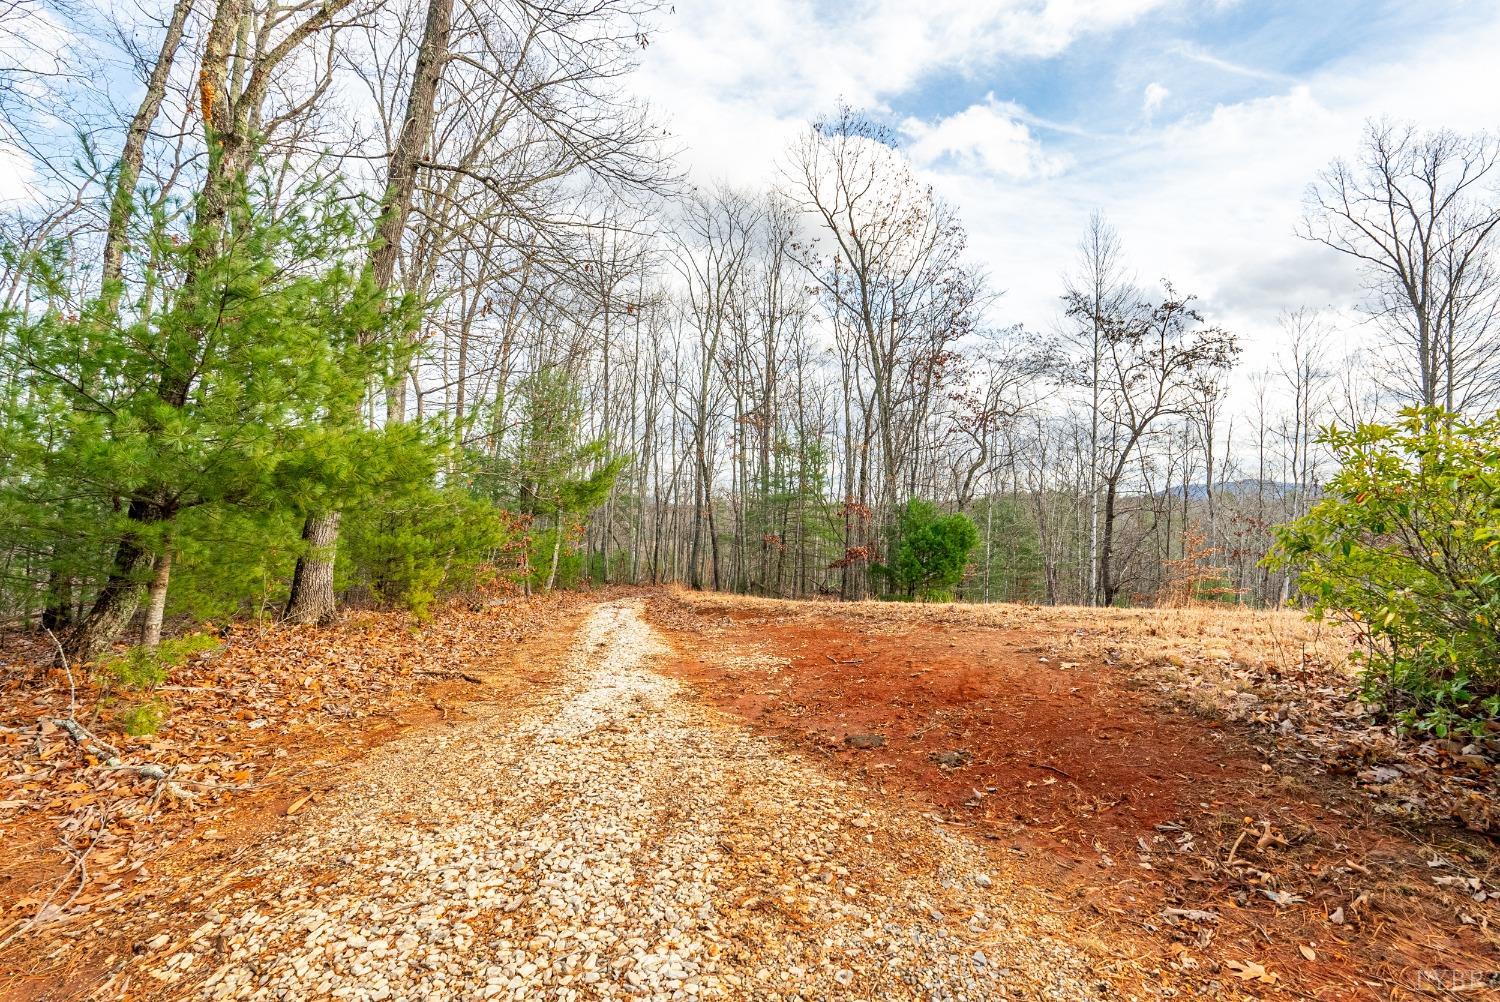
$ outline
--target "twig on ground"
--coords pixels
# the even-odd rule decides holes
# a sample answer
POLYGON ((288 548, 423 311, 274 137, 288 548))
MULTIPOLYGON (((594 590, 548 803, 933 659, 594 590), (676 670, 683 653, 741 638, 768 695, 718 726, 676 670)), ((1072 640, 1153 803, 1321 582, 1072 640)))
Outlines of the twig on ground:
POLYGON ((1243 829, 1232 847, 1228 857, 1224 865, 1226 868, 1232 866, 1235 861, 1237 851, 1244 839, 1251 829, 1247 827, 1243 829))
POLYGON ((63 847, 73 860, 73 864, 31 918, 19 926, 0 943, 0 951, 7 947, 19 937, 37 926, 63 888, 78 874, 78 883, 65 902, 56 907, 59 912, 65 912, 81 894, 88 882, 87 858, 107 828, 108 817, 101 808, 97 812, 99 820, 99 830, 80 853, 64 838, 63 847))
POLYGON ((47 719, 64 731, 87 753, 107 762, 121 758, 120 751, 97 737, 70 715, 69 717, 52 717, 47 719))
POLYGON ((485 680, 468 672, 458 671, 419 670, 412 673, 419 676, 452 679, 459 679, 477 685, 483 685, 485 680))
POLYGON ((52 642, 57 652, 58 663, 64 670, 68 680, 70 697, 69 710, 69 718, 76 718, 77 701, 76 696, 76 684, 69 660, 61 643, 51 629, 47 628, 45 632, 52 642))

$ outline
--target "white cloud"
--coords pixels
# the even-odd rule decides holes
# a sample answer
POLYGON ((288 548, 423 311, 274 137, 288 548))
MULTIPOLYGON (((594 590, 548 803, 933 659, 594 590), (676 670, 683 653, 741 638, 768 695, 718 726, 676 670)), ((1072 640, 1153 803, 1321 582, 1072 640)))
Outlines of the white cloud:
POLYGON ((1284 83, 1291 82, 1292 78, 1283 74, 1237 63, 1218 57, 1197 46, 1184 42, 1178 42, 1171 46, 1170 51, 1187 59, 1231 75, 1267 81, 1284 83))
POLYGON ((34 170, 29 159, 7 145, 0 142, 0 205, 29 198, 31 194, 30 186, 35 178, 34 170))
POLYGON ((1500 86, 1500 70, 1491 57, 1500 42, 1499 24, 1485 31, 1413 44, 1397 59, 1381 62, 1352 58, 1266 96, 1220 106, 1103 143, 1075 145, 1075 164, 1041 184, 1022 185, 974 170, 937 170, 937 185, 959 208, 972 236, 971 248, 1007 293, 998 306, 1003 319, 1043 328, 1055 321, 1061 272, 1074 265, 1076 243, 1092 210, 1101 208, 1121 232, 1129 259, 1143 286, 1169 275, 1184 290, 1198 293, 1211 320, 1239 333, 1247 346, 1241 378, 1267 367, 1276 349, 1276 316, 1283 308, 1332 306, 1346 317, 1361 293, 1355 263, 1294 236, 1306 187, 1332 158, 1354 154, 1366 119, 1386 114, 1429 128, 1484 129, 1497 124, 1491 96, 1500 86))
MULTIPOLYGON (((1140 95, 1143 110, 1172 110, 1130 132, 1094 135, 991 98, 942 118, 900 123, 918 170, 956 204, 969 230, 971 252, 1006 293, 996 307, 996 321, 1044 329, 1056 321, 1062 272, 1074 264, 1076 244, 1091 210, 1102 209, 1121 232, 1132 266, 1144 285, 1170 275, 1183 289, 1198 293, 1209 316, 1247 340, 1246 371, 1268 365, 1277 312, 1298 305, 1347 307, 1359 296, 1356 269, 1349 261, 1294 237, 1305 185, 1331 158, 1355 151, 1364 119, 1386 113, 1430 127, 1491 128, 1500 125, 1492 98, 1500 86, 1500 21, 1484 28, 1406 39, 1404 49, 1375 57, 1366 48, 1295 79, 1182 46, 1164 50, 1162 67, 1139 80, 1176 88, 1165 106, 1149 86, 1140 95), (1183 58, 1260 84, 1255 98, 1205 109, 1165 71, 1183 58)), ((974 3, 969 0, 930 0, 922 5, 876 0, 831 11, 802 0, 762 0, 756 4, 679 0, 678 22, 649 49, 646 83, 661 109, 672 115, 695 172, 761 188, 775 179, 775 165, 802 124, 843 98, 857 106, 876 107, 910 93, 932 74, 981 67, 998 55, 1052 55, 1087 33, 1126 26, 1159 3, 974 3)))
POLYGON ((1143 99, 1143 111, 1147 118, 1152 117, 1170 95, 1171 90, 1159 82, 1153 81, 1144 88, 1143 99))
POLYGON ((1067 164, 1064 158, 1047 154, 1026 124, 1018 120, 1009 108, 990 95, 984 103, 973 105, 932 125, 911 117, 902 123, 901 129, 909 141, 907 153, 918 166, 930 166, 946 160, 970 170, 978 170, 1015 179, 1043 177, 1060 171, 1067 164))
POLYGON ((966 71, 999 57, 1054 56, 1085 34, 1109 32, 1175 0, 948 0, 869 0, 854 5, 810 0, 678 0, 676 11, 653 37, 634 87, 670 118, 697 174, 748 183, 766 178, 789 137, 806 122, 830 110, 841 99, 856 107, 879 109, 929 75, 946 70, 966 71))

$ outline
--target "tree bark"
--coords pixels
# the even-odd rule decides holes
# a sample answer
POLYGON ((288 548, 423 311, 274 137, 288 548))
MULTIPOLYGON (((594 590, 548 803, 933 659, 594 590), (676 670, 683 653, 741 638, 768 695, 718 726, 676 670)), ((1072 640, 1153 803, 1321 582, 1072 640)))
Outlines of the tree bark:
MULTIPOLYGON (((453 0, 430 0, 423 38, 418 51, 406 113, 398 139, 389 156, 386 187, 369 262, 371 277, 383 292, 391 288, 413 198, 417 166, 431 135, 436 91, 448 53, 453 0)), ((324 540, 316 551, 305 553, 299 558, 288 603, 287 619, 296 622, 327 622, 333 619, 337 602, 333 590, 333 563, 337 550, 339 512, 312 512, 307 517, 302 538, 324 540)), ((388 395, 387 420, 401 421, 405 410, 404 375, 388 395)))
POLYGON ((308 516, 302 537, 307 549, 299 558, 294 573, 291 594, 283 617, 286 622, 311 625, 326 625, 334 620, 337 611, 334 590, 334 557, 341 514, 336 512, 308 516))
POLYGON ((1106 607, 1113 607, 1119 588, 1114 572, 1113 557, 1116 516, 1117 492, 1115 478, 1107 482, 1102 529, 1102 537, 1099 555, 1099 581, 1103 599, 1102 604, 1106 607))
POLYGON ((159 648, 172 562, 172 552, 169 546, 164 546, 162 552, 156 557, 153 575, 147 590, 147 604, 140 634, 140 646, 150 650, 159 648))
POLYGON ((102 292, 111 308, 117 296, 109 290, 122 278, 124 257, 127 247, 127 232, 133 197, 143 163, 146 138, 161 108, 177 51, 181 46, 185 22, 196 0, 177 0, 157 60, 148 78, 145 94, 128 128, 114 184, 102 258, 101 279, 102 292))
MULTIPOLYGON (((448 54, 454 0, 429 0, 423 36, 416 58, 406 110, 396 144, 389 154, 386 185, 369 264, 372 277, 377 288, 386 291, 392 287, 414 195, 417 170, 431 135, 437 89, 448 54)), ((404 378, 392 382, 388 395, 387 421, 404 421, 406 402, 406 382, 404 378)))
POLYGON ((544 591, 550 592, 554 589, 560 560, 560 556, 563 533, 563 524, 560 518, 554 530, 554 542, 548 577, 544 591))
POLYGON ((133 617, 138 607, 140 578, 153 559, 148 547, 144 546, 137 526, 145 527, 159 523, 165 517, 159 507, 142 500, 132 500, 126 514, 132 524, 122 535, 118 543, 109 575, 89 611, 79 622, 65 646, 73 660, 83 664, 98 658, 120 635, 133 617))

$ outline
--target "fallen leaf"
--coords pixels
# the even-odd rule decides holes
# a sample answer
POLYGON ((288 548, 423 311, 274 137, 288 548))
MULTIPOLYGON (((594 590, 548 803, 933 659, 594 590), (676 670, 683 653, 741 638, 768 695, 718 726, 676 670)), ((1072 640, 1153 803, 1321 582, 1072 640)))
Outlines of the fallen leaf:
POLYGON ((312 793, 310 792, 290 803, 285 812, 285 816, 292 816, 304 807, 312 797, 312 793))
POLYGON ((1279 976, 1266 970, 1263 965, 1252 961, 1236 961, 1232 960, 1227 962, 1226 966, 1235 977, 1245 981, 1257 981, 1268 984, 1274 984, 1279 980, 1279 976))
POLYGON ((1309 945, 1299 944, 1299 951, 1305 959, 1312 961, 1316 961, 1317 957, 1316 951, 1309 945))
POLYGON ((1174 908, 1168 908, 1161 913, 1165 916, 1183 918, 1193 922, 1210 923, 1217 923, 1220 917, 1218 913, 1210 910, 1174 908))

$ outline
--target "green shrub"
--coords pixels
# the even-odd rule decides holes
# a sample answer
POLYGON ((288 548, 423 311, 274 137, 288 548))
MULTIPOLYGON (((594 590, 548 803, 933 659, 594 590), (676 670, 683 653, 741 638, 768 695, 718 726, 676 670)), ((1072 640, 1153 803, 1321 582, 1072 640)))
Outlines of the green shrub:
POLYGON ((108 684, 146 693, 163 684, 172 668, 179 667, 195 654, 214 649, 220 645, 214 637, 206 634, 190 634, 179 638, 163 640, 157 648, 132 647, 119 656, 103 661, 99 669, 108 684))
POLYGON ((118 720, 123 731, 131 737, 140 737, 154 735, 165 721, 167 714, 166 703, 154 699, 143 702, 129 705, 119 713, 118 720))
MULTIPOLYGON (((527 556, 528 570, 525 578, 533 591, 544 590, 551 573, 551 564, 560 529, 550 527, 529 533, 527 544, 527 556)), ((564 589, 576 588, 582 583, 586 570, 584 556, 575 545, 576 533, 563 529, 561 544, 557 549, 558 561, 554 587, 564 589)))
POLYGON ((481 583, 509 535, 502 512, 487 500, 476 497, 461 487, 434 488, 421 486, 346 515, 340 555, 342 581, 364 587, 378 602, 404 605, 420 618, 426 617, 434 597, 443 592, 460 591, 481 583))
POLYGON ((1323 437, 1342 467, 1308 515, 1281 528, 1269 564, 1300 571, 1299 589, 1311 598, 1314 617, 1336 616, 1357 626, 1363 641, 1358 657, 1369 698, 1407 726, 1442 736, 1459 729, 1478 732, 1500 715, 1500 439, 1500 416, 1477 423, 1437 411, 1407 411, 1395 425, 1366 424, 1351 430, 1330 429, 1323 437))
POLYGON ((939 600, 949 598, 962 578, 970 555, 979 540, 978 532, 973 522, 963 514, 942 515, 931 502, 912 498, 900 512, 897 529, 898 535, 890 563, 873 567, 875 571, 885 577, 896 592, 910 599, 939 600))

